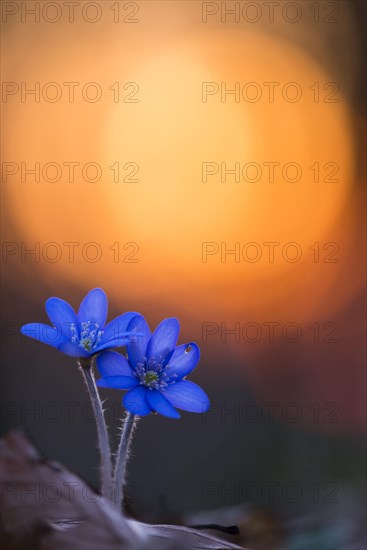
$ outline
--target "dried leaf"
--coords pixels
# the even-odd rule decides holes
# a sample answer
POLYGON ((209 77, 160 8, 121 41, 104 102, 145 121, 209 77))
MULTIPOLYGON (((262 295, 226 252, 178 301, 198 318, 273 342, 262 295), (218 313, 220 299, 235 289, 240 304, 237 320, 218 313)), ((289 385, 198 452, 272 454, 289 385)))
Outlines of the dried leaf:
POLYGON ((21 432, 12 432, 0 441, 1 458, 0 462, 2 514, 0 520, 0 533, 4 548, 11 550, 93 550, 138 550, 159 548, 168 550, 207 549, 239 549, 239 547, 202 531, 180 526, 168 525, 149 525, 125 518, 114 504, 97 494, 82 480, 58 463, 45 460, 41 457, 29 440, 21 432))

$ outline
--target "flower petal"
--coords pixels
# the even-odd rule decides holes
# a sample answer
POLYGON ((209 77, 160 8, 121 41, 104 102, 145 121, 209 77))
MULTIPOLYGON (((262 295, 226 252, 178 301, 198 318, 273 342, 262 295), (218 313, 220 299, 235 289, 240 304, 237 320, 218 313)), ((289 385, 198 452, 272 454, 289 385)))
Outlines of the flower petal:
POLYGON ((52 346, 56 348, 63 342, 66 340, 61 331, 49 325, 44 324, 40 323, 31 323, 25 325, 21 327, 20 332, 25 335, 36 340, 41 342, 52 346))
POLYGON ((76 315, 73 309, 68 302, 59 298, 55 297, 50 297, 46 302, 45 308, 48 316, 51 322, 67 339, 71 339, 71 324, 77 329, 78 324, 76 315))
POLYGON ((147 358, 153 357, 157 359, 161 356, 163 358, 175 348, 178 337, 180 328, 179 321, 175 318, 170 318, 164 320, 158 325, 149 342, 147 349, 147 358))
POLYGON ((135 415, 142 416, 146 416, 152 412, 151 408, 146 399, 146 394, 147 390, 143 386, 139 385, 125 394, 122 401, 124 407, 131 413, 135 415))
POLYGON ((143 316, 139 315, 131 320, 128 326, 127 330, 135 332, 140 334, 140 336, 131 336, 131 340, 127 345, 127 351, 129 360, 133 368, 136 368, 139 363, 143 363, 149 341, 151 337, 151 332, 147 323, 143 316))
POLYGON ((107 347, 111 347, 104 345, 113 342, 112 346, 116 347, 119 345, 124 345, 126 342, 127 328, 131 320, 135 317, 139 315, 137 312, 128 312, 121 315, 114 319, 105 326, 103 335, 99 347, 104 350, 107 347), (122 344, 118 344, 121 339, 122 344))
POLYGON ((183 380, 171 385, 164 391, 164 395, 174 407, 191 412, 203 413, 209 409, 210 405, 209 399, 203 389, 191 381, 183 380))
POLYGON ((118 338, 110 340, 100 344, 93 349, 94 353, 98 353, 107 350, 127 345, 130 341, 130 338, 127 336, 128 332, 127 334, 126 332, 126 336, 122 336, 122 335, 118 338))
POLYGON ((80 324, 84 322, 88 322, 95 323, 99 325, 99 327, 103 327, 106 321, 107 315, 108 306, 107 297, 104 291, 100 288, 95 288, 88 293, 82 301, 79 308, 78 315, 78 320, 80 324))
POLYGON ((74 357, 90 357, 94 353, 90 353, 80 346, 78 344, 67 341, 61 343, 58 347, 59 350, 67 355, 74 357))
POLYGON ((194 343, 181 345, 175 348, 169 358, 165 371, 169 378, 179 379, 182 378, 191 372, 196 366, 200 358, 200 348, 194 343))
POLYGON ((133 377, 134 373, 127 359, 120 354, 116 352, 110 351, 105 351, 97 356, 97 367, 100 373, 103 378, 119 376, 124 376, 133 377))
POLYGON ((146 391, 146 399, 149 404, 154 411, 162 415, 172 418, 180 418, 180 414, 176 410, 161 392, 155 389, 146 391))
POLYGON ((113 388, 123 390, 127 390, 135 387, 140 383, 136 377, 128 376, 107 376, 109 377, 102 378, 97 381, 97 386, 105 388, 113 388))

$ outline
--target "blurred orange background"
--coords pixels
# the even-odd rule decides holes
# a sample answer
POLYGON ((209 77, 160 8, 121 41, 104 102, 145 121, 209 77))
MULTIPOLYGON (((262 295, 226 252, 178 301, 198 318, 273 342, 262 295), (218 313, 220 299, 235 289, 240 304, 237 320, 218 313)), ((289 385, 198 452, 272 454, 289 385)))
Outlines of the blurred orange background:
POLYGON ((27 248, 56 242, 63 255, 55 263, 42 257, 38 263, 6 248, 5 269, 10 286, 37 303, 53 294, 77 302, 90 287, 102 286, 118 310, 138 309, 154 324, 163 316, 178 316, 182 326, 182 337, 201 342, 203 375, 220 380, 224 372, 249 382, 259 399, 297 400, 311 406, 315 402, 338 402, 343 422, 326 428, 338 431, 361 430, 364 419, 362 387, 363 342, 361 298, 365 282, 362 231, 364 175, 359 165, 360 115, 354 101, 358 70, 358 45, 353 34, 353 15, 344 1, 337 30, 340 44, 345 44, 343 55, 331 44, 336 25, 315 24, 308 9, 297 26, 283 21, 236 24, 230 17, 225 25, 215 16, 203 25, 201 2, 141 2, 138 24, 111 24, 111 13, 93 26, 85 21, 9 25, 3 44, 3 81, 41 85, 39 103, 29 94, 22 103, 20 91, 3 98, 3 161, 19 168, 13 176, 7 164, 3 181, 5 243, 26 243, 27 248), (236 181, 232 174, 223 183, 218 172, 202 181, 203 163, 256 164, 263 168, 259 181, 236 181), (216 332, 204 340, 205 323, 231 328, 251 322, 261 325, 265 333, 257 343, 216 332), (59 181, 35 181, 31 173, 22 179, 21 162, 31 168, 37 162, 42 166, 52 162, 64 167, 59 181), (269 343, 263 324, 299 323, 303 331, 300 341, 293 343, 281 336, 269 343), (237 84, 258 83, 248 93, 261 88, 261 98, 256 102, 219 93, 222 82, 231 91, 237 84), (314 342, 311 326, 317 323, 322 327, 330 321, 338 326, 338 342, 314 342), (224 252, 256 242, 263 256, 256 263, 224 252), (58 102, 44 101, 41 90, 49 82, 57 82, 63 93, 58 102), (83 181, 81 166, 93 162, 102 168, 100 181, 83 181), (96 103, 83 99, 83 85, 93 82, 104 91, 96 103), (284 259, 281 252, 287 243, 296 243, 303 256, 296 262, 284 259), (96 242, 102 256, 95 262, 82 258, 83 245, 96 242), (282 167, 296 162, 303 172, 298 182, 282 176, 282 167), (296 82, 302 91, 298 102, 284 99, 284 85, 296 82), (219 91, 202 99, 203 83, 217 83, 219 91), (64 82, 78 82, 72 104, 64 82), (78 162, 73 183, 64 163, 78 162), (203 243, 215 243, 211 254, 203 261, 203 243), (269 262, 268 242, 278 243, 273 262, 269 262), (267 163, 278 163, 273 181, 269 181, 267 163), (120 163, 120 181, 115 182, 111 165, 120 163), (268 99, 268 82, 276 83, 273 102, 268 99), (67 243, 75 242, 75 261, 71 262, 67 243), (138 167, 132 183, 122 178, 138 167), (331 168, 338 166, 334 181, 327 180, 331 168), (121 101, 133 92, 137 102, 121 101), (320 170, 320 180, 315 182, 315 162, 320 170), (117 86, 118 82, 120 101, 114 102, 117 86), (227 356, 225 366, 215 358, 227 356), (321 95, 315 101, 315 82, 321 95), (321 255, 315 260, 316 246, 321 255))

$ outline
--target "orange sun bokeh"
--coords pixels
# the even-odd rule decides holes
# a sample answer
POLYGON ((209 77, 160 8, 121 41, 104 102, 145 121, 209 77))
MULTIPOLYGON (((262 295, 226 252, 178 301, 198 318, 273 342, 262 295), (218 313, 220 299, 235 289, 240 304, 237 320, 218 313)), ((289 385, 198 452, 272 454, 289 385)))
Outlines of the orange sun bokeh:
MULTIPOLYGON (((4 80, 40 87, 40 102, 30 93, 20 102, 21 92, 9 95, 5 104, 3 159, 11 165, 3 186, 16 238, 32 250, 37 242, 44 253, 31 269, 50 293, 60 294, 60 286, 69 284, 84 289, 102 285, 117 306, 179 317, 186 332, 200 333, 202 322, 272 321, 308 324, 329 320, 356 297, 365 283, 356 246, 354 128, 353 114, 342 89, 335 86, 333 75, 299 43, 259 25, 242 30, 228 26, 202 26, 193 5, 185 2, 185 12, 174 2, 164 15, 146 2, 146 15, 138 26, 111 33, 111 26, 101 24, 99 36, 91 43, 87 24, 79 21, 67 29, 69 40, 64 41, 65 27, 39 24, 35 33, 16 25, 9 34, 9 54, 3 69, 4 80), (33 55, 26 64, 21 62, 24 48, 31 43, 33 55), (39 163, 39 182, 30 171, 39 163), (61 100, 48 99, 61 88, 61 100), (54 54, 43 47, 46 42, 54 54)), ((229 345, 240 369, 250 372, 256 387, 256 369, 262 357, 258 349, 229 345), (252 358, 243 366, 243 357, 252 358)), ((21 280, 28 266, 20 261, 12 280, 21 280)))

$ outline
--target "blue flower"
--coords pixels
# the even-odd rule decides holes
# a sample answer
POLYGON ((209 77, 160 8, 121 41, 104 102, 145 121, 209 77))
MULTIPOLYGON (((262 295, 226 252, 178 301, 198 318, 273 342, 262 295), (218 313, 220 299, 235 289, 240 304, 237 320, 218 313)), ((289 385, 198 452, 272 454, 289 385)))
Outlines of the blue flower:
POLYGON ((163 320, 152 335, 146 320, 141 316, 137 316, 129 323, 128 330, 132 330, 140 336, 132 337, 127 346, 127 358, 115 352, 107 351, 99 355, 97 359, 97 366, 102 376, 96 383, 99 387, 129 390, 123 397, 123 405, 130 413, 140 416, 145 416, 152 412, 157 412, 165 416, 173 418, 181 418, 175 407, 186 411, 199 413, 207 411, 210 405, 209 399, 205 392, 194 383, 184 379, 196 366, 200 357, 199 347, 194 343, 181 345, 176 347, 179 331, 179 322, 174 318, 163 320))
POLYGON ((46 301, 46 312, 53 326, 40 323, 33 323, 22 326, 21 333, 27 336, 52 346, 68 355, 76 357, 89 357, 103 350, 124 345, 129 341, 127 327, 131 320, 138 314, 134 311, 121 315, 106 325, 107 312, 108 308, 107 296, 101 288, 95 288, 88 293, 82 301, 77 314, 67 302, 54 296, 46 301))

